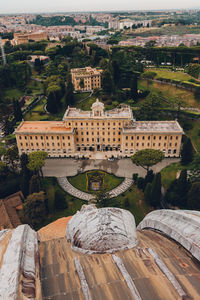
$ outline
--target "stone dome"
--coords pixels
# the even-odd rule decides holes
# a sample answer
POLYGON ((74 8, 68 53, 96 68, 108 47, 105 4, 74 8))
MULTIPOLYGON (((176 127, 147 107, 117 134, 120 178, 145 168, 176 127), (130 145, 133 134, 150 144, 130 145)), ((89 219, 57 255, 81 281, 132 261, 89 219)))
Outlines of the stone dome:
POLYGON ((84 205, 81 210, 76 213, 69 222, 66 231, 67 240, 71 243, 72 247, 75 251, 79 251, 85 253, 103 253, 107 252, 112 253, 121 250, 129 249, 135 247, 138 241, 137 238, 135 221, 133 215, 128 211, 122 209, 116 208, 103 208, 97 209, 95 205, 84 205))

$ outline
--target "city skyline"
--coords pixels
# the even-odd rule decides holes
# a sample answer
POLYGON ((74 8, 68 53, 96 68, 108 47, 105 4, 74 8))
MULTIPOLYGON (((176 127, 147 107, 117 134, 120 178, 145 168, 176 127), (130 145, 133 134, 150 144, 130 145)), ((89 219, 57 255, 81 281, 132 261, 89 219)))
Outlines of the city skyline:
POLYGON ((175 1, 169 0, 167 4, 168 5, 164 4, 157 0, 153 0, 150 2, 146 0, 137 1, 134 3, 130 0, 123 1, 123 3, 117 3, 113 0, 108 1, 104 0, 95 2, 91 0, 84 1, 78 0, 74 0, 73 4, 64 2, 66 0, 57 0, 55 4, 55 2, 48 3, 50 2, 46 0, 42 1, 37 0, 29 2, 24 0, 19 0, 13 3, 13 0, 9 0, 5 2, 2 0, 0 0, 1 8, 1 14, 24 13, 64 12, 100 11, 104 11, 137 10, 146 10, 183 9, 191 9, 199 7, 199 0, 192 0, 189 4, 187 0, 182 0, 175 1))

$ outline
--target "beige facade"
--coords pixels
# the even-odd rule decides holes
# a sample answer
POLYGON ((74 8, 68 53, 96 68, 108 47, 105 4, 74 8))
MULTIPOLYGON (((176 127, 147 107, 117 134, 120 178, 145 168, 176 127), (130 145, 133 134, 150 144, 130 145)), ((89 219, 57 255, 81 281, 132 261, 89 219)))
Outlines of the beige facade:
POLYGON ((35 41, 35 42, 43 40, 47 40, 47 33, 42 31, 40 32, 23 33, 14 33, 14 39, 13 39, 15 44, 17 45, 27 43, 29 43, 30 40, 35 41))
POLYGON ((90 91, 95 89, 96 88, 101 88, 101 78, 102 70, 98 70, 94 68, 88 67, 84 68, 81 68, 71 69, 72 81, 75 90, 78 91, 90 91), (81 85, 81 80, 83 85, 82 87, 81 85))
POLYGON ((135 121, 130 107, 125 105, 120 108, 108 111, 104 111, 104 104, 97 100, 92 106, 92 111, 83 111, 79 109, 68 107, 62 121, 23 121, 19 126, 15 132, 19 151, 19 154, 42 150, 48 152, 49 157, 83 157, 81 156, 90 157, 92 153, 99 152, 105 153, 105 158, 110 156, 121 157, 129 157, 138 151, 144 149, 160 149, 165 155, 165 157, 180 157, 181 142, 183 131, 177 121, 135 121))

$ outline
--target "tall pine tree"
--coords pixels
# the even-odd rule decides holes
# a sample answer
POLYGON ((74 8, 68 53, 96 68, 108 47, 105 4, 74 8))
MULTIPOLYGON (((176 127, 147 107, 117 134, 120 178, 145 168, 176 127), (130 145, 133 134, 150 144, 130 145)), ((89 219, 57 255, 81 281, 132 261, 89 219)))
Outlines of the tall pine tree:
POLYGON ((17 100, 13 100, 13 109, 15 121, 17 122, 21 121, 23 117, 20 105, 19 106, 19 101, 17 100))
POLYGON ((181 152, 181 163, 184 165, 186 165, 190 163, 193 159, 193 148, 190 138, 186 137, 184 142, 183 145, 181 152))
POLYGON ((156 207, 160 205, 161 195, 161 173, 157 173, 154 178, 152 185, 151 198, 151 205, 154 207, 156 207))

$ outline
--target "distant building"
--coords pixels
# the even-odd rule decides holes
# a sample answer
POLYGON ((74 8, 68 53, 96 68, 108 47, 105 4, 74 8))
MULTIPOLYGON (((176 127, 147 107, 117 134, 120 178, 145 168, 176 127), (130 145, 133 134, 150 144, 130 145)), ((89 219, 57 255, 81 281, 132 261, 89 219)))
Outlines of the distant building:
POLYGON ((88 67, 84 68, 80 68, 72 69, 71 68, 72 82, 76 91, 82 90, 83 91, 90 91, 95 89, 96 88, 101 88, 101 78, 102 70, 98 70, 94 68, 88 67), (81 80, 83 85, 82 87, 81 85, 81 80))
POLYGON ((40 32, 23 33, 14 33, 14 43, 17 45, 21 44, 28 43, 31 41, 35 41, 36 42, 42 40, 47 40, 47 33, 43 31, 38 31, 40 32))
POLYGON ((68 107, 62 121, 23 121, 19 126, 15 132, 20 156, 23 153, 29 153, 33 151, 46 151, 50 157, 67 157, 72 156, 83 157, 81 156, 90 157, 92 152, 103 152, 105 158, 110 156, 121 157, 129 157, 138 151, 144 149, 155 149, 163 151, 165 157, 180 157, 181 142, 183 131, 177 121, 135 121, 130 107, 126 105, 109 111, 104 111, 104 104, 97 100, 92 106, 92 111, 83 111, 79 109, 68 107))

